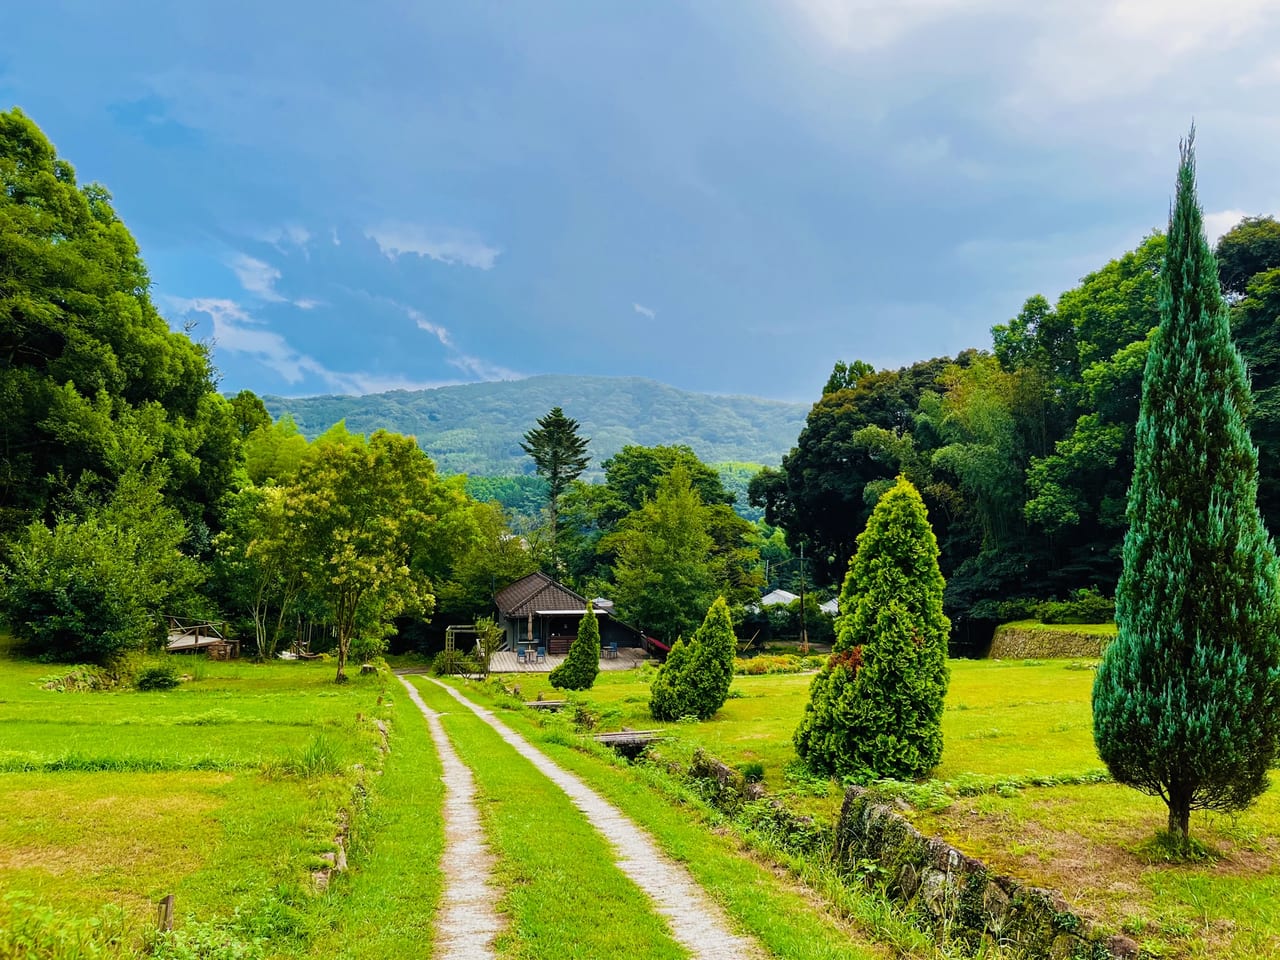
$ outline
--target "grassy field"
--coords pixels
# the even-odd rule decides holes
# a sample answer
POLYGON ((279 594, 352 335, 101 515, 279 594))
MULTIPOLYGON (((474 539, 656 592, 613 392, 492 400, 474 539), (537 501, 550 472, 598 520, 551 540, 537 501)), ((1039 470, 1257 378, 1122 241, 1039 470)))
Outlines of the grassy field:
MULTIPOLYGON (((1131 934, 1154 956, 1240 959, 1280 955, 1280 787, 1265 794, 1255 806, 1237 816, 1194 815, 1192 831, 1216 850, 1217 858, 1202 864, 1168 864, 1151 851, 1150 839, 1165 820, 1163 803, 1109 782, 1087 783, 1105 773, 1092 742, 1090 697, 1095 665, 1092 661, 953 661, 944 717, 944 753, 926 804, 910 813, 924 832, 940 835, 1004 873, 1061 890, 1074 903, 1111 928, 1131 934), (1064 781, 1054 786, 1024 786, 1031 780, 1064 781)), ((790 675, 734 678, 733 697, 711 721, 699 724, 661 724, 647 713, 647 680, 641 671, 602 674, 583 702, 600 716, 600 729, 663 728, 733 764, 762 762, 768 787, 786 790, 788 766, 794 757, 790 736, 803 710, 810 677, 790 675)), ((791 801, 818 815, 833 816, 839 793, 834 788, 826 799, 799 794, 791 801)))
MULTIPOLYGON (((606 749, 584 752, 565 743, 556 726, 542 727, 546 717, 508 708, 506 698, 496 698, 490 688, 460 680, 454 683, 468 698, 496 710, 502 720, 565 768, 572 771, 651 834, 665 852, 688 868, 694 877, 742 929, 756 937, 775 956, 789 960, 878 960, 892 956, 922 958, 935 956, 930 940, 890 915, 876 897, 857 891, 843 891, 845 902, 822 904, 813 890, 802 887, 774 868, 751 856, 722 826, 714 812, 686 793, 671 796, 665 783, 655 790, 654 771, 631 767, 606 749), (831 914, 845 913, 845 920, 831 914)), ((437 692, 435 704, 451 711, 452 733, 459 727, 479 723, 437 692)), ((505 765, 510 762, 486 737, 476 744, 492 751, 494 760, 505 765)), ((627 955, 650 955, 627 950, 627 955)), ((428 684, 420 684, 426 697, 428 684)), ((603 953, 585 956, 624 955, 603 953)))
POLYGON ((179 663, 199 676, 170 692, 57 692, 42 688, 42 679, 67 669, 9 658, 0 670, 0 881, 5 911, 31 916, 48 909, 68 918, 96 915, 105 905, 119 908, 126 943, 137 943, 153 921, 155 899, 174 893, 179 925, 238 916, 238 924, 283 943, 304 942, 312 926, 311 875, 333 845, 340 810, 352 805, 358 764, 367 768, 377 762, 379 735, 375 727, 386 677, 365 677, 336 688, 327 664, 179 663))

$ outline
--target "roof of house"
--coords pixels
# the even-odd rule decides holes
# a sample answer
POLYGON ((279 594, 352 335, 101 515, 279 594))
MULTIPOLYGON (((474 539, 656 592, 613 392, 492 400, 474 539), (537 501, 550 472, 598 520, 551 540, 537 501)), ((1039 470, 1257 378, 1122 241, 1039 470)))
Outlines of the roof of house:
POLYGON ((839 611, 838 600, 834 598, 819 605, 819 609, 823 612, 833 615, 837 615, 839 611))
POLYGON ((788 604, 798 599, 798 595, 784 589, 778 588, 764 595, 759 601, 760 605, 765 606, 788 604))
POLYGON ((502 616, 507 618, 527 616, 540 610, 564 610, 585 608, 586 599, 539 570, 511 584, 496 594, 495 602, 502 616))

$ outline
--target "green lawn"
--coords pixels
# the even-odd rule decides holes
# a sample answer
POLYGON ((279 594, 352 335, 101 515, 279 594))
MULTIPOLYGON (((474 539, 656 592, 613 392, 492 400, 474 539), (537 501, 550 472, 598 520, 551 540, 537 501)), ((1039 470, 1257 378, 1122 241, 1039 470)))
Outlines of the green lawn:
MULTIPOLYGON (((1220 859, 1200 866, 1152 863, 1142 850, 1165 819, 1163 803, 1108 782, 1011 789, 1008 782, 1033 778, 1079 779, 1103 771, 1092 741, 1090 698, 1095 661, 951 661, 951 679, 944 716, 944 755, 934 777, 955 794, 986 783, 995 789, 955 799, 943 810, 912 813, 924 832, 941 835, 1001 871, 1061 890, 1073 903, 1112 928, 1135 936, 1153 956, 1240 959, 1280 955, 1280 787, 1269 791, 1253 808, 1234 816, 1193 816, 1193 832, 1219 852, 1220 859)), ((704 748, 734 765, 754 759, 764 764, 769 788, 786 789, 786 766, 794 757, 790 736, 806 702, 809 677, 790 675, 734 678, 736 694, 712 720, 702 724, 660 724, 647 716, 647 682, 639 671, 603 674, 582 700, 601 716, 601 729, 665 728, 671 735, 704 748)), ((825 801, 799 795, 791 802, 819 815, 833 815, 835 790, 825 801)), ((531 699, 537 689, 522 690, 531 699)))
POLYGON ((247 918, 266 911, 271 932, 288 940, 306 935, 310 875, 333 844, 339 810, 352 804, 358 764, 368 768, 377 762, 379 700, 385 677, 360 677, 341 689, 332 683, 332 668, 324 664, 202 663, 195 672, 201 677, 169 692, 62 693, 41 689, 41 679, 66 668, 0 657, 0 865, 0 894, 31 903, 54 903, 66 915, 88 916, 104 904, 122 907, 133 943, 153 917, 152 901, 173 892, 179 924, 240 913, 247 918))
MULTIPOLYGON (((563 743, 554 726, 545 730, 539 722, 547 718, 508 708, 489 688, 463 681, 453 682, 465 696, 496 711, 501 719, 558 763, 573 772, 651 834, 667 855, 685 864, 696 880, 745 931, 758 938, 773 955, 784 960, 874 960, 894 955, 919 958, 933 955, 926 938, 889 918, 868 893, 861 895, 866 902, 844 905, 852 912, 875 918, 888 928, 873 929, 831 916, 834 911, 813 892, 749 854, 733 836, 722 828, 715 813, 688 796, 673 796, 649 783, 646 771, 633 768, 608 751, 583 752, 563 743), (888 948, 891 942, 900 948, 896 954, 888 948)), ((436 703, 456 715, 464 713, 455 703, 437 692, 436 703)), ((491 743, 480 744, 494 750, 494 761, 507 762, 491 743)), ((649 956, 642 951, 629 951, 624 955, 649 956)), ((419 685, 426 696, 428 684, 419 685)), ((465 718, 451 717, 455 724, 465 718)))

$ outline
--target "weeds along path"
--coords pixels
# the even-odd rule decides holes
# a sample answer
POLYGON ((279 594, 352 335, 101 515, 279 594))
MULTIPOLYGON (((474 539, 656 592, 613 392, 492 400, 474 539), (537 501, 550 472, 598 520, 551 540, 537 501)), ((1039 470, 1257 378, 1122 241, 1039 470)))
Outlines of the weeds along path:
POLYGON ((401 676, 400 681, 407 689, 411 699, 425 717, 442 767, 445 787, 444 814, 445 843, 442 864, 445 880, 435 931, 435 960, 486 960, 495 956, 493 942, 503 925, 494 908, 494 891, 489 882, 492 872, 493 858, 485 843, 475 799, 475 783, 470 770, 462 763, 445 733, 437 714, 430 709, 410 682, 401 676))
POLYGON ((749 960, 766 956, 755 940, 734 933, 725 913, 709 899, 685 868, 666 857, 646 832, 573 774, 562 768, 501 722, 493 713, 479 706, 449 686, 426 677, 492 728, 506 743, 565 793, 590 823, 615 850, 617 867, 649 897, 658 913, 665 918, 674 939, 699 960, 749 960))

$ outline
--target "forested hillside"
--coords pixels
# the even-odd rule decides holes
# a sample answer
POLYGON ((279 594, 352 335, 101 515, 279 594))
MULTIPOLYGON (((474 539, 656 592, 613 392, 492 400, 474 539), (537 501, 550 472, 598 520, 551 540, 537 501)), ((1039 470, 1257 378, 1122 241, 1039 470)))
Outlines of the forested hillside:
POLYGON ((795 443, 809 405, 742 396, 716 396, 686 392, 648 379, 549 375, 519 380, 469 384, 418 391, 398 391, 362 396, 326 396, 302 398, 263 397, 274 418, 289 413, 307 438, 313 438, 341 419, 353 432, 368 433, 381 429, 413 435, 442 472, 497 476, 527 473, 532 465, 520 448, 520 439, 536 418, 557 405, 582 425, 582 433, 589 438, 592 463, 587 475, 597 475, 603 461, 628 445, 688 445, 705 462, 737 461, 776 464, 795 443))

